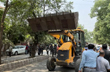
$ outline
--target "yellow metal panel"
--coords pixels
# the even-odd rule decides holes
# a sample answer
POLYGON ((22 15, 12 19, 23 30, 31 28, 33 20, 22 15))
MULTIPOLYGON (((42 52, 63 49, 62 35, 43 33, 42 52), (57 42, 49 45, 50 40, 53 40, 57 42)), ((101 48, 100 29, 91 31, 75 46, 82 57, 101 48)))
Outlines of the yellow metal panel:
POLYGON ((58 34, 51 34, 50 32, 50 35, 58 39, 60 39, 60 41, 63 45, 63 39, 59 37, 61 36, 58 34))
POLYGON ((67 43, 63 43, 61 47, 60 46, 59 50, 70 50, 68 49, 72 48, 72 43, 70 42, 65 42, 67 43))
POLYGON ((84 31, 80 29, 76 29, 72 31, 80 31, 84 32, 84 31))

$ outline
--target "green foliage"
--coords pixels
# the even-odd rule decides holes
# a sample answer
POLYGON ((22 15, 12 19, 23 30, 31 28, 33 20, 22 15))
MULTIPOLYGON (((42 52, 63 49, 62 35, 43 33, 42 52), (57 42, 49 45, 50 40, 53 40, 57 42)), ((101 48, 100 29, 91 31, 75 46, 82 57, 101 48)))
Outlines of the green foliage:
POLYGON ((92 7, 90 16, 93 17, 97 17, 97 21, 95 25, 94 33, 94 37, 97 43, 102 44, 104 44, 105 43, 110 45, 110 39, 109 41, 110 35, 110 19, 109 21, 110 17, 110 0, 96 0, 94 6, 92 7))
POLYGON ((84 31, 85 41, 89 43, 94 43, 93 34, 93 32, 91 32, 86 29, 84 29, 84 26, 80 24, 77 26, 82 28, 81 29, 84 31))
MULTIPOLYGON (((31 38, 36 42, 47 43, 47 44, 50 43, 54 42, 53 38, 45 33, 46 32, 40 32, 34 33, 30 27, 27 21, 28 18, 32 18, 34 17, 32 13, 34 12, 36 15, 36 17, 40 16, 44 16, 42 15, 50 13, 52 12, 52 13, 57 11, 57 12, 61 11, 65 10, 63 9, 64 7, 66 12, 67 10, 68 12, 68 10, 73 8, 72 6, 72 2, 66 2, 66 0, 21 0, 23 1, 19 0, 9 0, 8 5, 8 11, 5 19, 4 30, 4 40, 7 39, 11 41, 15 44, 18 42, 23 41, 29 38, 31 38), (30 35, 28 38, 27 35, 30 35), (38 40, 37 38, 38 36, 38 40)), ((0 0, 0 2, 3 2, 6 7, 6 1, 8 0, 0 0)))
POLYGON ((56 43, 56 40, 53 38, 55 37, 53 37, 48 34, 44 36, 42 43, 46 44, 47 45, 51 44, 52 43, 56 43))

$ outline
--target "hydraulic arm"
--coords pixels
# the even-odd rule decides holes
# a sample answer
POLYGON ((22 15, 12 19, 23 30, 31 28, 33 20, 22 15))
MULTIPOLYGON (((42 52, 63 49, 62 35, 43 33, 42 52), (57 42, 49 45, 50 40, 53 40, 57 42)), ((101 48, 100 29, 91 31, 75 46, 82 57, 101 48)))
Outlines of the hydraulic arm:
POLYGON ((56 39, 58 39, 58 41, 61 45, 62 43, 63 45, 64 41, 61 36, 61 35, 65 35, 70 38, 74 46, 75 44, 76 46, 76 42, 74 40, 74 36, 67 30, 62 31, 64 32, 59 32, 55 31, 57 32, 53 31, 52 31, 48 33, 56 39))

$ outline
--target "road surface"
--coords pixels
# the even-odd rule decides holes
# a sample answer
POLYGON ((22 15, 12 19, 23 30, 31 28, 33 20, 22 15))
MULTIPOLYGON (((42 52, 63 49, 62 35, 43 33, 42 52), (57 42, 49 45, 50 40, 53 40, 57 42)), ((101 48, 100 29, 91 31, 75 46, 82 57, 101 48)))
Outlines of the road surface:
MULTIPOLYGON (((18 55, 14 56, 14 55, 10 57, 8 56, 3 57, 2 59, 2 63, 5 63, 14 61, 24 59, 29 57, 29 54, 25 55, 27 54, 22 54, 18 55)), ((47 55, 46 52, 46 50, 44 50, 43 53, 43 55, 47 55)), ((38 53, 36 51, 36 56, 38 56, 38 53)))
MULTIPOLYGON (((49 72, 46 67, 46 61, 48 60, 44 60, 38 63, 35 63, 31 64, 18 68, 8 71, 4 71, 7 72, 49 72)), ((53 72, 75 72, 74 69, 61 67, 59 66, 57 66, 55 70, 56 71, 50 71, 53 72)))

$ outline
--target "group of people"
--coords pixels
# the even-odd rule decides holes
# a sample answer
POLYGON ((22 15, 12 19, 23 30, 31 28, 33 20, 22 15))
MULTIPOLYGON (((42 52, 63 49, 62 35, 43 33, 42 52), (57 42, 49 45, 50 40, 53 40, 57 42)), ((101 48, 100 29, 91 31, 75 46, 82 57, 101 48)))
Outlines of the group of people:
MULTIPOLYGON (((37 47, 38 55, 43 55, 43 50, 45 49, 47 53, 48 56, 50 52, 50 56, 51 54, 52 56, 57 54, 59 46, 56 45, 58 44, 53 44, 55 45, 51 44, 47 46, 40 44, 38 44, 37 47)), ((25 54, 27 54, 31 52, 30 50, 30 46, 26 45, 25 52, 25 54)))
POLYGON ((42 55, 41 54, 43 55, 44 46, 40 44, 38 47, 38 55, 42 55))
POLYGON ((102 50, 101 50, 98 52, 95 51, 95 46, 93 44, 89 44, 88 47, 88 49, 84 51, 83 51, 82 55, 82 59, 79 67, 79 72, 82 72, 83 69, 83 72, 109 72, 110 70, 110 64, 109 66, 110 58, 110 51, 107 50, 107 45, 105 44, 102 45, 102 50))
MULTIPOLYGON (((57 53, 60 46, 60 45, 55 44, 51 44, 46 46, 41 44, 38 44, 37 47, 38 55, 43 55, 43 50, 45 49, 47 53, 48 56, 50 52, 50 55, 54 56, 55 54, 55 57, 57 53)), ((26 54, 30 53, 31 55, 31 53, 30 49, 31 51, 30 46, 26 45, 25 51, 25 55, 26 54)))
POLYGON ((32 55, 32 51, 33 45, 31 43, 30 45, 26 45, 25 52, 25 54, 29 54, 31 56, 32 55))
POLYGON ((50 50, 50 55, 54 56, 55 54, 55 57, 58 51, 59 46, 56 45, 58 44, 54 44, 54 47, 51 43, 50 45, 46 47, 47 54, 48 56, 50 50))

